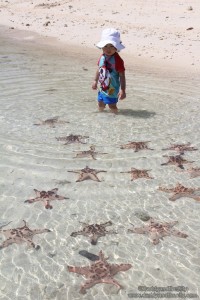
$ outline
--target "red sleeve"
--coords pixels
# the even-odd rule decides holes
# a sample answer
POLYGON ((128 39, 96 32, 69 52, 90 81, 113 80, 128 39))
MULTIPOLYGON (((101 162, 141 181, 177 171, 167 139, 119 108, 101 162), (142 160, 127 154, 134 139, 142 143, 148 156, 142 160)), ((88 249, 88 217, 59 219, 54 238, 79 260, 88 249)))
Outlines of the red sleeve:
POLYGON ((123 72, 125 71, 124 62, 117 52, 115 54, 115 68, 117 72, 123 72))

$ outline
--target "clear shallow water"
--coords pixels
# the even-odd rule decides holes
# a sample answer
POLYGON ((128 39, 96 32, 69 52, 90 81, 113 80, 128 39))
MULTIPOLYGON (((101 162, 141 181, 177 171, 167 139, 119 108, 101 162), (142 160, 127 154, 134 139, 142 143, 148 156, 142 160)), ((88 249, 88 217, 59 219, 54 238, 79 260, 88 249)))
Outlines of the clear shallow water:
MULTIPOLYGON (((177 172, 174 166, 160 166, 166 159, 161 156, 175 152, 161 150, 173 143, 183 143, 190 142, 199 149, 194 152, 186 152, 185 159, 196 161, 193 166, 200 166, 199 120, 200 96, 199 78, 185 74, 174 77, 166 73, 161 76, 149 72, 145 73, 127 66, 127 99, 119 104, 120 112, 116 117, 108 112, 97 113, 95 99, 97 94, 89 89, 94 74, 96 61, 72 58, 62 54, 57 55, 40 49, 32 49, 25 45, 18 45, 2 38, 0 45, 0 168, 1 172, 0 193, 0 226, 11 223, 2 229, 22 227, 25 219, 30 228, 49 228, 52 232, 34 236, 33 241, 42 247, 38 252, 24 244, 18 245, 14 244, 0 251, 0 299, 59 299, 130 299, 138 290, 138 286, 152 287, 183 286, 189 289, 190 293, 199 294, 200 254, 199 248, 200 212, 200 203, 188 198, 182 198, 173 203, 168 200, 169 194, 157 190, 159 185, 172 186, 179 182, 188 187, 200 187, 200 177, 190 179, 188 172, 177 172), (97 254, 102 249, 111 263, 130 263, 134 266, 128 271, 119 273, 114 277, 125 287, 117 295, 115 286, 100 284, 88 290, 84 297, 78 293, 79 285, 86 279, 67 271, 66 265, 88 265, 89 261, 77 253, 83 249, 97 254), (138 227, 145 224, 139 217, 138 212, 147 214, 161 222, 179 221, 175 228, 188 234, 188 238, 165 237, 157 246, 152 245, 147 236, 127 233, 131 223, 138 227), (86 237, 81 236, 74 238, 69 235, 74 231, 78 231, 81 227, 80 221, 88 223, 103 223, 109 220, 113 222, 111 229, 115 229, 118 233, 100 238, 97 246, 92 246, 86 237), (59 194, 70 198, 66 200, 52 202, 53 210, 46 210, 41 202, 30 204, 23 203, 26 199, 35 197, 33 189, 50 190, 57 187, 59 194), (78 175, 67 171, 85 168, 86 165, 93 168, 107 171, 97 175, 102 182, 89 181, 75 182, 78 175), (142 179, 131 181, 130 174, 119 173, 128 170, 132 167, 151 170, 152 180, 142 179), (56 137, 66 136, 70 134, 77 134, 89 137, 86 144, 63 145, 56 137), (155 149, 136 152, 128 149, 122 150, 119 146, 129 141, 149 141, 149 147, 155 149), (89 158, 74 158, 76 151, 88 150, 90 145, 95 145, 98 153, 96 161, 89 158), (35 126, 39 119, 45 120, 56 116, 70 123, 56 124, 54 128, 47 126, 35 126)), ((0 233, 0 244, 6 239, 0 233)))

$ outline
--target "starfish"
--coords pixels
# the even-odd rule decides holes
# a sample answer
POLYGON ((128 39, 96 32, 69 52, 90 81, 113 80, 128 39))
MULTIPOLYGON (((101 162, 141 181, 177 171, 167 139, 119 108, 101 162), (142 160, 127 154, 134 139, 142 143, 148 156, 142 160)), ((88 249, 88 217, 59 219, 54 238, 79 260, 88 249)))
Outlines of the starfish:
POLYGON ((178 167, 182 169, 184 169, 183 164, 189 163, 193 163, 195 161, 188 161, 184 159, 183 158, 181 155, 171 156, 164 155, 163 157, 167 157, 168 158, 168 162, 160 164, 163 165, 167 165, 172 164, 177 166, 178 167))
POLYGON ((67 266, 69 272, 72 272, 80 274, 86 277, 87 278, 86 282, 81 285, 80 292, 82 294, 86 294, 86 290, 99 283, 103 283, 112 284, 118 287, 119 291, 123 287, 113 278, 115 274, 116 274, 121 271, 125 271, 129 270, 132 266, 131 264, 109 264, 102 251, 100 251, 99 254, 99 260, 92 262, 90 266, 81 267, 71 266, 67 266))
POLYGON ((182 238, 186 238, 188 235, 181 232, 172 227, 178 223, 177 221, 162 223, 157 222, 151 218, 149 224, 142 227, 130 229, 127 230, 130 232, 141 234, 148 234, 150 239, 154 245, 158 244, 161 238, 162 240, 163 238, 163 237, 172 235, 178 237, 182 238))
POLYGON ((149 141, 145 142, 130 142, 127 144, 122 145, 121 144, 120 149, 135 149, 135 152, 139 152, 137 151, 145 149, 152 150, 154 149, 148 148, 147 144, 149 141))
POLYGON ((175 144, 171 145, 167 148, 161 149, 164 150, 174 150, 179 152, 179 154, 183 155, 185 151, 194 151, 199 149, 196 148, 191 146, 191 143, 188 143, 184 144, 175 144))
POLYGON ((55 138, 59 141, 65 141, 67 142, 63 145, 73 144, 71 143, 76 143, 87 144, 81 141, 81 139, 84 139, 89 138, 88 136, 74 135, 71 134, 68 136, 55 138))
POLYGON ((175 188, 169 188, 159 187, 158 190, 171 193, 175 193, 169 199, 169 200, 174 201, 182 197, 192 198, 197 201, 200 201, 200 196, 196 195, 195 192, 200 190, 200 188, 189 188, 185 187, 179 183, 178 182, 175 188))
POLYGON ((112 225, 112 223, 111 221, 107 221, 109 222, 98 224, 92 224, 90 225, 86 223, 80 222, 81 223, 85 226, 83 228, 81 231, 73 232, 71 234, 72 237, 76 237, 77 235, 81 235, 88 236, 90 239, 92 245, 96 245, 97 243, 98 238, 106 235, 107 234, 113 233, 116 234, 116 232, 114 231, 107 231, 105 227, 112 225))
POLYGON ((58 117, 54 117, 49 119, 44 120, 44 121, 39 119, 39 123, 35 123, 34 125, 38 125, 39 126, 43 125, 47 125, 51 127, 55 127, 56 122, 57 123, 61 124, 68 123, 70 122, 58 120, 58 117))
POLYGON ((40 201, 44 202, 45 206, 46 209, 50 209, 54 208, 50 205, 50 201, 59 200, 69 199, 69 198, 61 196, 57 194, 58 188, 55 188, 49 191, 39 191, 36 189, 34 189, 34 190, 36 194, 36 198, 29 199, 24 201, 26 203, 32 203, 40 201))
POLYGON ((92 169, 87 166, 83 169, 79 170, 71 170, 67 172, 79 173, 79 178, 75 181, 78 182, 83 181, 87 179, 89 179, 100 182, 100 181, 96 174, 102 172, 107 172, 103 170, 98 170, 92 169))
POLYGON ((191 167, 193 168, 189 168, 187 171, 191 174, 190 175, 191 178, 195 178, 199 176, 200 176, 200 168, 198 167, 194 168, 196 167, 191 167))
POLYGON ((37 246, 33 243, 32 239, 35 234, 39 234, 47 232, 52 232, 48 229, 35 229, 31 230, 27 225, 26 221, 23 220, 24 224, 24 226, 12 229, 4 230, 0 230, 5 236, 7 239, 0 245, 0 249, 2 249, 9 246, 10 245, 16 243, 16 244, 20 244, 25 242, 36 250, 40 249, 40 247, 38 244, 37 246))
MULTIPOLYGON (((80 158, 89 156, 93 157, 91 158, 95 160, 97 159, 95 157, 97 153, 98 155, 98 152, 95 152, 95 146, 91 145, 93 146, 90 146, 90 150, 84 151, 82 151, 78 152, 74 158, 80 158)), ((108 154, 106 153, 100 153, 103 154, 108 154)))
POLYGON ((131 181, 141 178, 153 179, 153 177, 149 176, 148 171, 152 171, 150 170, 144 170, 146 169, 140 170, 135 168, 131 168, 131 171, 121 172, 119 173, 130 173, 131 175, 131 181))

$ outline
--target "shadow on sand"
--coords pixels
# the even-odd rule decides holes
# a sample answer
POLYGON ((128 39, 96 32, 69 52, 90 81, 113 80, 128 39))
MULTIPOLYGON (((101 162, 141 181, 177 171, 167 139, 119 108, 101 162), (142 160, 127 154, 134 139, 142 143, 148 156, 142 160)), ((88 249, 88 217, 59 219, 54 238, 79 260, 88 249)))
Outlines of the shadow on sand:
POLYGON ((119 109, 118 115, 124 115, 136 118, 148 118, 152 117, 157 113, 153 112, 144 110, 140 110, 124 109, 119 109))

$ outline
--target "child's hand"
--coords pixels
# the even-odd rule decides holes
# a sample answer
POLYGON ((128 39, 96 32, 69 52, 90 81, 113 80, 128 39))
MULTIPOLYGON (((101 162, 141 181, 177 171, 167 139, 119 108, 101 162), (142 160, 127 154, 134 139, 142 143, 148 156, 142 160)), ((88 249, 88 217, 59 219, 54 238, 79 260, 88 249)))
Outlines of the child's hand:
POLYGON ((118 94, 118 100, 122 100, 126 98, 126 94, 124 90, 120 90, 118 94))
POLYGON ((97 82, 95 80, 92 85, 92 89, 96 90, 97 88, 97 82))

